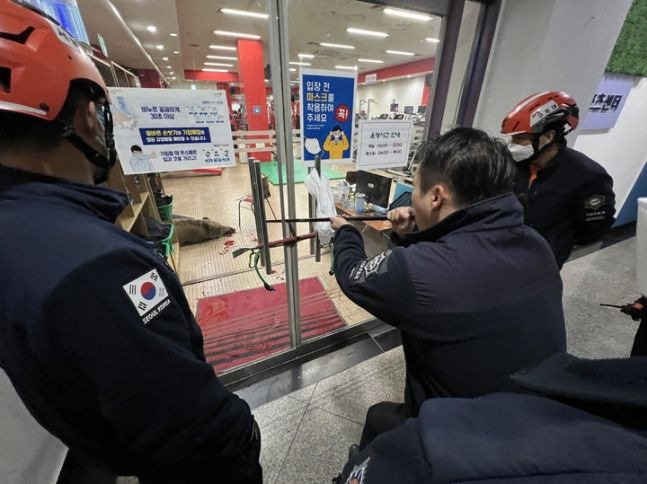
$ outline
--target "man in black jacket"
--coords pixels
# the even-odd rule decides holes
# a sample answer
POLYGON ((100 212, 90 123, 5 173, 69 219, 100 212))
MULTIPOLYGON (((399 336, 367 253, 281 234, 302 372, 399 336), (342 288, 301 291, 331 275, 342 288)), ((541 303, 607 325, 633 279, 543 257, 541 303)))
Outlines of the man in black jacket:
POLYGON ((603 360, 586 360, 559 353, 532 369, 522 371, 513 376, 514 382, 528 394, 497 393, 474 399, 432 399, 423 404, 418 418, 409 420, 402 426, 377 438, 364 450, 349 461, 337 482, 341 484, 418 484, 434 482, 582 483, 647 483, 647 358, 634 358, 603 360))
POLYGON ((612 179, 601 165, 581 153, 566 146, 565 136, 577 127, 579 120, 579 110, 574 99, 564 92, 549 91, 532 95, 521 101, 503 120, 501 132, 512 137, 509 148, 517 164, 515 192, 524 206, 525 222, 544 236, 549 243, 561 268, 570 255, 574 245, 587 244, 600 238, 614 222, 615 198, 612 179))
POLYGON ((404 247, 395 247, 371 259, 366 259, 361 234, 341 217, 332 220, 336 233, 334 244, 335 272, 340 287, 350 299, 377 317, 401 330, 407 371, 404 405, 386 402, 373 406, 368 412, 360 446, 365 446, 377 435, 395 427, 409 417, 416 416, 423 401, 431 397, 472 397, 513 388, 508 376, 521 368, 538 363, 553 353, 565 351, 565 332, 562 305, 562 286, 559 273, 548 244, 538 233, 523 224, 523 210, 512 191, 514 167, 504 144, 481 131, 469 128, 457 128, 420 148, 418 158, 422 160, 414 181, 413 206, 390 213, 394 231, 401 236, 404 247))
POLYGON ((115 162, 107 88, 90 58, 62 29, 38 13, 7 0, 0 0, 0 75, 0 106, 0 332, 0 364, 34 418, 68 446, 75 459, 117 474, 136 475, 145 483, 263 482, 259 463, 260 435, 247 404, 223 387, 205 358, 202 335, 188 305, 179 280, 153 248, 115 225, 115 220, 129 203, 127 195, 98 186, 115 162))

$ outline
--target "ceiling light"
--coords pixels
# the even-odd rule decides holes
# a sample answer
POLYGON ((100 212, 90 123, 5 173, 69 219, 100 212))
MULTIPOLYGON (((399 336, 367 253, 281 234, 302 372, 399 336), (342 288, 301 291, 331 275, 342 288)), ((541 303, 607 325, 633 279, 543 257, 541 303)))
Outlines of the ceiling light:
POLYGON ((162 60, 167 61, 170 59, 167 57, 162 57, 162 60))
POLYGON ((232 37, 251 39, 255 39, 256 40, 261 39, 261 35, 251 34, 241 33, 225 31, 218 30, 215 30, 212 32, 216 35, 232 37))
POLYGON ((316 56, 312 54, 300 53, 298 55, 299 58, 306 58, 311 59, 315 57, 316 56))
POLYGON ((251 12, 247 11, 228 8, 223 8, 219 11, 225 14, 243 16, 251 17, 255 18, 268 19, 268 14, 259 13, 255 12, 251 12))
POLYGON ((171 77, 172 80, 176 80, 178 78, 176 77, 171 77))
POLYGON ((233 64, 228 63, 210 62, 204 62, 204 65, 211 66, 231 67, 233 67, 233 64))
POLYGON ((228 56, 210 55, 205 56, 209 59, 231 60, 237 60, 237 57, 228 56))
POLYGON ((384 38, 389 36, 389 34, 387 33, 356 28, 355 28, 350 27, 346 29, 347 32, 353 34, 370 36, 375 37, 384 38))
POLYGON ((438 43, 439 41, 439 39, 435 38, 427 37, 429 38, 425 38, 425 41, 432 43, 438 43))
POLYGON ((298 70, 295 68, 289 68, 289 71, 291 72, 295 72, 298 70))
POLYGON ((290 61, 289 63, 290 65, 305 66, 311 66, 312 64, 308 62, 302 62, 290 61))
POLYGON ((155 48, 159 50, 164 50, 164 45, 160 44, 158 45, 156 45, 155 48))
POLYGON ((271 82, 267 79, 264 79, 265 82, 271 82))
POLYGON ((180 54, 180 52, 178 51, 173 51, 174 54, 180 54))
POLYGON ((429 15, 403 10, 391 8, 384 8, 384 13, 388 15, 415 20, 426 21, 432 20, 433 17, 429 15))
POLYGON ((157 30, 156 26, 151 25, 146 27, 146 30, 152 33, 156 33, 157 31, 157 30))
POLYGON ((403 51, 390 50, 386 50, 386 53, 396 55, 411 56, 415 56, 415 53, 403 51))
POLYGON ((170 74, 168 75, 174 75, 174 72, 172 71, 168 73, 170 74))
POLYGON ((172 37, 178 37, 178 34, 176 33, 170 33, 169 35, 172 37))
POLYGON ((215 50, 237 51, 237 48, 232 46, 214 45, 209 45, 209 48, 215 50))
POLYGON ((351 66, 339 65, 335 65, 336 70, 337 69, 344 70, 351 70, 356 71, 358 68, 358 66, 351 66))
POLYGON ((171 65, 167 65, 166 68, 168 69, 172 69, 172 66, 171 65))
POLYGON ((190 88, 191 90, 195 90, 197 89, 196 84, 191 84, 190 88))
POLYGON ((342 49, 355 49, 355 47, 350 45, 339 44, 323 42, 320 42, 319 45, 325 47, 337 48, 342 49))
POLYGON ((223 73, 230 72, 226 69, 222 69, 205 67, 206 68, 202 68, 202 71, 211 72, 218 72, 223 73))
POLYGON ((369 59, 359 58, 358 61, 361 62, 378 64, 382 64, 385 62, 381 60, 369 59))

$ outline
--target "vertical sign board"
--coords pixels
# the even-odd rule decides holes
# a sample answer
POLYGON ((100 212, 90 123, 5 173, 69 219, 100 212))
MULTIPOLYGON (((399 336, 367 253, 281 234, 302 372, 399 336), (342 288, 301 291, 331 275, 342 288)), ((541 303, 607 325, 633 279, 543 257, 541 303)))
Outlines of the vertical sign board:
POLYGON ((316 155, 320 155, 322 161, 331 161, 337 163, 352 163, 354 124, 354 115, 356 94, 357 74, 332 71, 309 69, 300 69, 300 109, 302 148, 302 160, 306 166, 313 166, 316 155))
POLYGON ((359 144, 357 158, 357 170, 368 170, 382 168, 391 168, 407 165, 413 133, 413 125, 411 121, 405 120, 398 121, 390 120, 362 120, 359 124, 359 144))
POLYGON ((235 165, 234 150, 225 91, 211 90, 143 89, 139 88, 110 88, 116 147, 123 170, 126 175, 145 173, 180 171, 231 166, 235 165))
POLYGON ((633 84, 632 78, 628 76, 610 74, 606 74, 601 80, 593 97, 587 113, 581 126, 581 130, 592 130, 609 129, 613 128, 625 103, 633 84))

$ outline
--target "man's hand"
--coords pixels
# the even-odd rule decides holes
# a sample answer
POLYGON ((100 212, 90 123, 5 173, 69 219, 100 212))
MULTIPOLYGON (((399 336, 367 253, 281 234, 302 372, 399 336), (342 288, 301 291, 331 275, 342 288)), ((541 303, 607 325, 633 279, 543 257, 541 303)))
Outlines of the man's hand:
POLYGON ((415 228, 415 219, 414 212, 412 207, 400 207, 392 210, 388 213, 388 220, 391 222, 393 231, 400 236, 413 232, 415 228))
POLYGON ((335 216, 337 217, 332 217, 330 221, 332 227, 335 231, 339 230, 342 226, 350 224, 350 222, 344 218, 343 217, 335 216))

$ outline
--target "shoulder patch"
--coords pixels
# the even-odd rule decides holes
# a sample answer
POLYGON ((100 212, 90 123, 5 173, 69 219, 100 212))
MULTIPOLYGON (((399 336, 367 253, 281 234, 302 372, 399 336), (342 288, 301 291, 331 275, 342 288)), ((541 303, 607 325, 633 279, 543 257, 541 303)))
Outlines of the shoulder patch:
POLYGON ((390 249, 373 257, 359 262, 351 272, 350 277, 351 282, 355 283, 359 282, 363 282, 371 278, 386 272, 388 267, 388 259, 392 252, 390 249))
POLYGON ((171 302, 167 300, 168 293, 164 284, 156 269, 154 269, 124 285, 123 288, 127 295, 138 312, 139 316, 143 317, 144 323, 147 323, 152 319, 171 302))
POLYGON ((346 481, 346 484, 362 484, 365 480, 367 474, 367 470, 370 459, 370 457, 358 465, 354 466, 352 471, 346 481))
POLYGON ((585 200, 585 209, 590 210, 597 210, 606 203, 606 195, 593 195, 585 200))

